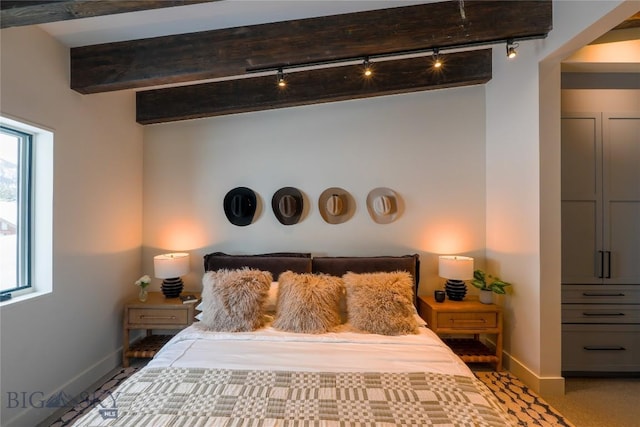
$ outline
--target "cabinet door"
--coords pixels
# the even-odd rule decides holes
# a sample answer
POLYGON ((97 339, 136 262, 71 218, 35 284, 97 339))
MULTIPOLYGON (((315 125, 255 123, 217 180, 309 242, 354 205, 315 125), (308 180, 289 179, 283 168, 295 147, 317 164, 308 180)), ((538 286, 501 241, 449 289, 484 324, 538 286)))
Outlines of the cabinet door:
POLYGON ((584 114, 567 114, 562 119, 561 149, 562 231, 562 283, 567 284, 601 284, 603 279, 603 269, 602 262, 605 256, 602 246, 602 146, 601 113, 586 113, 584 114))
POLYGON ((603 121, 603 193, 604 223, 603 246, 606 252, 605 283, 618 284, 640 284, 640 115, 622 114, 604 114, 603 121))

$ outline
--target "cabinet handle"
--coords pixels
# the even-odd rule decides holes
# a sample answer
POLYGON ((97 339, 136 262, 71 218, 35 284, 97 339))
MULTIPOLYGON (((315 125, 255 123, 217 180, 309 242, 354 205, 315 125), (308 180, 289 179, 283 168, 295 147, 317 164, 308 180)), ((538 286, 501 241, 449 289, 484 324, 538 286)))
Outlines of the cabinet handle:
POLYGON ((607 255, 607 273, 606 278, 611 278, 611 251, 606 251, 607 255))
POLYGON ((582 312, 583 316, 597 316, 601 317, 612 316, 625 316, 625 314, 624 313, 616 312, 615 313, 611 312, 607 313, 608 312, 582 312))
POLYGON ((598 278, 604 278, 604 251, 599 250, 598 252, 600 256, 600 267, 599 271, 598 278))
POLYGON ((486 323, 486 320, 484 319, 461 319, 455 320, 457 319, 450 318, 450 321, 453 323, 472 324, 476 324, 480 323, 482 324, 486 323))
POLYGON ((627 349, 621 346, 584 346, 583 348, 588 351, 624 351, 627 349))
POLYGON ((626 295, 623 293, 611 293, 591 292, 583 292, 582 296, 589 297, 623 297, 626 295))
POLYGON ((156 316, 144 315, 140 315, 140 319, 144 319, 163 320, 175 320, 176 318, 176 316, 156 316))

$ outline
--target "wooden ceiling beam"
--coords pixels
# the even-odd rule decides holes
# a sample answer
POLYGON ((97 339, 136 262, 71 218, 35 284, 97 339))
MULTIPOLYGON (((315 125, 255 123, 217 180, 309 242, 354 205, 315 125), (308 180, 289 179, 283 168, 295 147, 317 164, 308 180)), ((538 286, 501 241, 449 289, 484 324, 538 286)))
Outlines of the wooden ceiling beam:
POLYGON ((362 64, 316 69, 285 74, 287 84, 284 89, 278 88, 276 72, 272 75, 144 91, 137 92, 137 122, 144 124, 159 123, 239 113, 379 96, 479 84, 483 84, 490 80, 492 72, 491 48, 440 55, 444 65, 437 71, 432 66, 432 56, 372 62, 373 76, 364 78, 362 64))
POLYGON ((219 0, 45 0, 41 1, 9 0, 1 0, 0 5, 0 28, 4 28, 40 24, 51 22, 93 17, 114 14, 140 11, 144 10, 180 6, 215 1, 219 0))
POLYGON ((638 12, 627 19, 617 26, 612 29, 614 30, 618 30, 634 28, 639 28, 640 26, 640 12, 638 12))
POLYGON ((465 2, 449 1, 249 26, 82 47, 71 48, 71 88, 81 93, 92 93, 145 87, 243 75, 249 70, 337 60, 372 55, 474 44, 488 44, 509 39, 544 38, 552 28, 552 0, 531 0, 513 1, 475 0, 465 2))

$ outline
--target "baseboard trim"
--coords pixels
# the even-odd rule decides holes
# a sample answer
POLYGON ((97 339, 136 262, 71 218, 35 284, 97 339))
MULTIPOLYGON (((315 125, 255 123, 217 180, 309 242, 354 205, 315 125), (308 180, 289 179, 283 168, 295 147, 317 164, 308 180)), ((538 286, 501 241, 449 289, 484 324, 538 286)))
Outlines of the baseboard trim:
POLYGON ((510 372, 517 377, 531 389, 542 397, 556 395, 563 395, 565 392, 565 381, 564 377, 542 377, 531 371, 528 367, 512 356, 508 352, 503 352, 503 360, 505 368, 510 372))
MULTIPOLYGON (((66 395, 76 397, 91 387, 97 384, 121 364, 121 360, 122 348, 119 348, 62 385, 62 386, 46 395, 45 398, 57 395, 62 392, 66 395)), ((2 425, 8 427, 21 427, 26 425, 39 426, 49 426, 46 422, 57 414, 70 409, 65 407, 59 408, 44 408, 28 407, 2 425)))

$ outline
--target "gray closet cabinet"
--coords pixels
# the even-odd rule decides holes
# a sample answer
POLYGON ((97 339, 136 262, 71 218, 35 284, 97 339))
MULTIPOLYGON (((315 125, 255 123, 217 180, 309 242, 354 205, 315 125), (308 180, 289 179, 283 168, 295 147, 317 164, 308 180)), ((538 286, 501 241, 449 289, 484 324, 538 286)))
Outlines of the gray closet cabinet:
POLYGON ((565 374, 588 372, 621 372, 640 371, 640 115, 603 113, 563 114, 562 123, 562 321, 562 369, 565 374))

